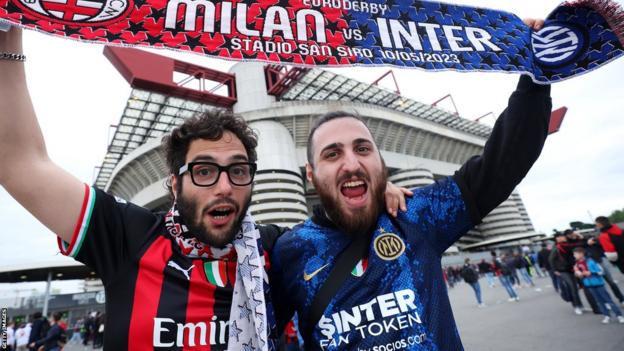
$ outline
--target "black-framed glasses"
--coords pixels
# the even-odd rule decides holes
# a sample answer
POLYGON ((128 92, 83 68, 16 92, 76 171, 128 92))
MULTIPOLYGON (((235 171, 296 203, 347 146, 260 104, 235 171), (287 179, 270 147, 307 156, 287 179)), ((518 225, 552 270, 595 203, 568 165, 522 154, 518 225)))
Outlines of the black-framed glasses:
POLYGON ((238 186, 245 186, 251 184, 253 181, 257 165, 252 162, 240 162, 234 163, 224 166, 211 162, 200 161, 198 162, 190 162, 186 164, 179 169, 179 175, 183 175, 187 170, 191 176, 192 181, 196 186, 205 187, 211 186, 217 183, 222 172, 226 173, 231 184, 238 186))

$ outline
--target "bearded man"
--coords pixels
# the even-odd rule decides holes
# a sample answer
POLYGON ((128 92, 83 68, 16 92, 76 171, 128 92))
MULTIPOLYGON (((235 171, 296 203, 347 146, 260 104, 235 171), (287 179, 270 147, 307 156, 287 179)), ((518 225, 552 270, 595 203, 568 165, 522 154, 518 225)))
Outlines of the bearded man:
MULTIPOLYGON (((539 156, 546 139, 551 108, 550 87, 534 84, 528 76, 522 76, 506 110, 496 123, 481 155, 471 158, 452 176, 439 179, 432 185, 415 190, 404 211, 395 219, 382 212, 382 194, 387 177, 383 159, 370 131, 359 116, 345 112, 335 112, 320 117, 311 130, 308 146, 307 178, 313 183, 319 194, 322 206, 316 209, 312 218, 279 238, 273 251, 271 279, 274 297, 285 308, 278 310, 278 325, 289 319, 293 311, 297 312, 307 349, 312 350, 459 350, 463 349, 453 318, 440 264, 443 252, 509 196, 539 156), (364 250, 349 268, 340 265, 345 253, 364 242, 364 250), (342 281, 325 282, 338 275, 342 274, 342 281)), ((537 31, 544 21, 524 20, 537 31)))

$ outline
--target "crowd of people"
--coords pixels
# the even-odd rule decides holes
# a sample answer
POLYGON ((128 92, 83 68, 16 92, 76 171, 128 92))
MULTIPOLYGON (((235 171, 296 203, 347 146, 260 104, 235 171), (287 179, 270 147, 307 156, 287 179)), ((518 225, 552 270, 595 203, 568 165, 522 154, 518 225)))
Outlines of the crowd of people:
POLYGON ((30 318, 28 322, 20 322, 10 321, 7 325, 7 350, 26 351, 60 351, 66 342, 66 335, 67 325, 62 319, 62 314, 58 312, 52 313, 49 320, 43 316, 41 312, 35 312, 30 318))
POLYGON ((535 284, 534 279, 550 277, 554 289, 566 303, 570 303, 576 315, 582 315, 585 311, 603 315, 601 322, 608 325, 612 320, 612 313, 619 323, 624 324, 624 317, 618 305, 624 306, 624 296, 612 276, 610 266, 616 267, 624 274, 624 237, 622 229, 601 215, 595 222, 599 235, 586 237, 571 229, 558 233, 554 237, 554 244, 542 243, 540 250, 533 250, 526 245, 518 249, 500 252, 492 251, 490 260, 482 259, 477 264, 473 264, 470 259, 466 258, 463 266, 444 266, 444 277, 450 289, 462 280, 473 288, 478 306, 484 307, 479 279, 483 277, 491 288, 496 286, 496 278, 508 294, 510 303, 521 300, 517 290, 524 287, 542 291, 535 284), (586 308, 581 300, 580 290, 590 306, 586 308), (606 289, 607 284, 611 292, 606 289), (611 295, 615 296, 616 303, 611 295))
POLYGON ((39 312, 32 314, 27 322, 11 320, 7 325, 7 350, 14 351, 61 351, 66 344, 81 344, 85 346, 91 343, 94 349, 101 348, 103 344, 105 314, 97 311, 93 311, 84 317, 76 320, 71 327, 63 318, 62 313, 58 312, 51 313, 48 319, 39 312))

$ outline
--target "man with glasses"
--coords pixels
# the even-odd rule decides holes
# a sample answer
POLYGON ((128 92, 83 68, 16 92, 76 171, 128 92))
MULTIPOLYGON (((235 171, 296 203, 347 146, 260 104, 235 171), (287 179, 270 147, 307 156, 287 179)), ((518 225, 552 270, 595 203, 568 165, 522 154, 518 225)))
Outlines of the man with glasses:
MULTIPOLYGON (((104 347, 109 350, 185 349, 195 347, 213 350, 271 350, 276 348, 277 335, 266 270, 270 263, 268 252, 281 230, 274 226, 257 226, 247 211, 250 201, 255 170, 257 137, 242 118, 226 111, 210 112, 187 120, 163 139, 170 178, 168 184, 173 200, 172 207, 165 213, 155 214, 83 183, 60 168, 49 159, 26 85, 23 61, 0 59, 0 163, 11 167, 0 167, 0 184, 41 222, 57 234, 61 252, 90 266, 103 281, 106 291, 106 329, 104 347), (32 179, 47 179, 33 183, 32 179)), ((22 53, 21 32, 14 28, 0 34, 0 52, 22 53)), ((394 196, 389 206, 398 205, 400 190, 393 188, 394 196)))
MULTIPOLYGON (((201 347, 213 350, 276 349, 277 335, 264 265, 269 262, 264 246, 270 244, 279 233, 276 229, 263 229, 263 235, 247 213, 255 170, 257 137, 243 119, 228 112, 212 112, 188 120, 162 140, 171 177, 169 183, 174 204, 167 213, 154 213, 85 184, 56 165, 49 159, 26 85, 23 61, 0 59, 0 162, 11 167, 0 167, 0 184, 41 222, 57 234, 61 252, 91 267, 103 281, 107 296, 106 310, 107 320, 104 347, 111 350, 179 349, 191 347, 201 347), (33 183, 32 179, 47 179, 33 183)), ((22 53, 21 31, 13 28, 7 32, 0 32, 0 52, 22 53)))

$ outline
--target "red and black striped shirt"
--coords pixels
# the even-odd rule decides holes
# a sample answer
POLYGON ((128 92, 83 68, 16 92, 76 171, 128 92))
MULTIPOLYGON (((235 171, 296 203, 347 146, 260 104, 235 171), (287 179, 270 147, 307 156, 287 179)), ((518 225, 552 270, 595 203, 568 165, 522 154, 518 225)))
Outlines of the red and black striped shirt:
MULTIPOLYGON (((85 195, 81 213, 70 244, 59 240, 59 246, 63 254, 71 256, 90 267, 100 276, 105 287, 106 299, 106 329, 104 347, 109 350, 225 350, 227 346, 229 318, 235 275, 236 261, 216 261, 208 259, 192 259, 182 254, 179 246, 166 230, 164 224, 164 214, 155 214, 146 209, 109 195, 98 189, 85 186, 85 195)), ((265 250, 265 263, 270 264, 265 250)), ((275 337, 276 333, 272 330, 270 337, 275 337)))

